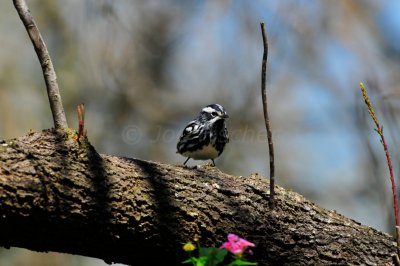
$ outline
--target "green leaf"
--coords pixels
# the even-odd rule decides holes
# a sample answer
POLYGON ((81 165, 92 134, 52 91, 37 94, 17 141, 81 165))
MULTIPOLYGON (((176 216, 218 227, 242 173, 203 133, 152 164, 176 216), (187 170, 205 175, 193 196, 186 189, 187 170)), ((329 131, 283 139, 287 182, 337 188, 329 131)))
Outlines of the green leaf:
POLYGON ((213 247, 205 248, 203 247, 199 249, 199 254, 200 256, 204 256, 208 258, 207 266, 215 266, 222 262, 226 256, 228 252, 226 249, 221 249, 213 247))
POLYGON ((197 260, 196 266, 206 266, 208 259, 207 257, 199 257, 197 260))
POLYGON ((181 264, 185 264, 192 263, 194 266, 193 258, 190 258, 182 262, 181 263, 181 264))
POLYGON ((240 259, 236 259, 236 260, 227 265, 228 266, 235 266, 250 265, 257 265, 257 263, 256 262, 252 262, 244 261, 240 259))
POLYGON ((208 258, 204 256, 203 257, 199 257, 199 258, 192 257, 182 262, 182 264, 185 264, 192 263, 192 265, 197 266, 206 266, 206 265, 208 258))
POLYGON ((182 262, 182 264, 185 264, 192 263, 192 265, 196 265, 197 258, 193 257, 190 258, 182 262))

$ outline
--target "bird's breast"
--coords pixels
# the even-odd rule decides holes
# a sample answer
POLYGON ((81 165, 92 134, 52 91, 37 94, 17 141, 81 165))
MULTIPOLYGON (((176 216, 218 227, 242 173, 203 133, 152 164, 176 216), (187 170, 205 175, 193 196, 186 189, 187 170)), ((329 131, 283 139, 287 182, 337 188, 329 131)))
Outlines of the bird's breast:
POLYGON ((196 160, 205 160, 217 158, 219 155, 219 153, 213 145, 209 144, 209 145, 204 146, 200 149, 193 151, 188 151, 183 153, 184 156, 189 157, 196 160))

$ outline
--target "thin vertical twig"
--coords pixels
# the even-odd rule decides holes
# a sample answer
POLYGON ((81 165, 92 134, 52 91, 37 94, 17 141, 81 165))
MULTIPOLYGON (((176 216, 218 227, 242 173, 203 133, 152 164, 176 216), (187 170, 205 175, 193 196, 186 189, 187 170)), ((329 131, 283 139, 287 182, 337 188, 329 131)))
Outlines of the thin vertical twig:
POLYGON ((37 55, 40 62, 46 85, 48 97, 53 118, 54 123, 54 127, 57 129, 68 128, 68 126, 60 94, 55 71, 48 51, 46 46, 43 40, 39 30, 35 22, 25 1, 26 0, 13 0, 14 5, 20 18, 26 29, 31 40, 37 55))
POLYGON ((263 111, 267 134, 269 152, 270 170, 270 207, 274 209, 275 203, 275 198, 274 200, 275 192, 274 190, 275 176, 274 151, 270 121, 267 105, 266 79, 267 66, 268 50, 268 41, 264 22, 261 22, 261 29, 264 49, 262 62, 261 81, 261 90, 263 106, 263 111))
POLYGON ((360 87, 366 106, 367 104, 368 111, 376 126, 375 130, 379 135, 381 139, 380 141, 383 146, 386 157, 389 170, 391 185, 393 198, 393 202, 395 221, 396 236, 397 248, 397 252, 400 257, 400 226, 399 222, 398 203, 397 197, 396 186, 394 177, 394 173, 391 159, 387 144, 383 132, 383 126, 379 122, 377 118, 372 104, 369 98, 366 90, 363 83, 360 83, 360 87))
POLYGON ((80 138, 86 136, 86 133, 84 129, 85 119, 84 121, 85 115, 85 108, 83 102, 76 107, 76 109, 78 117, 78 129, 77 142, 80 143, 80 138))

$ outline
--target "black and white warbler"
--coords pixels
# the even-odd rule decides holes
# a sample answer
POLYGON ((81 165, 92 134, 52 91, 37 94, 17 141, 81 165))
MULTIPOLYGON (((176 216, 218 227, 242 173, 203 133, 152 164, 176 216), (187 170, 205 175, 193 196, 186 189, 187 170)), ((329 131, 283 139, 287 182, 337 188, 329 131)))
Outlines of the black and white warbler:
POLYGON ((195 160, 206 160, 210 159, 215 167, 214 159, 220 156, 229 140, 228 132, 225 123, 225 119, 229 117, 227 113, 221 105, 217 104, 211 104, 202 109, 197 118, 188 123, 179 139, 177 146, 177 152, 187 158, 183 165, 186 165, 187 161, 191 158, 195 160))

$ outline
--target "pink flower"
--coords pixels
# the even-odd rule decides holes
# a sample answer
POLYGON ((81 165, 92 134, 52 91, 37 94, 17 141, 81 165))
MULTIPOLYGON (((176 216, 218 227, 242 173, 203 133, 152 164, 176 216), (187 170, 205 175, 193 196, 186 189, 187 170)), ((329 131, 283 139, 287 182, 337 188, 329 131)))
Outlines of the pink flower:
POLYGON ((221 247, 219 248, 223 248, 226 249, 235 255, 243 253, 247 248, 248 247, 253 247, 256 245, 255 244, 246 240, 241 238, 238 236, 234 234, 228 234, 228 242, 223 243, 221 247))
POLYGON ((229 236, 227 237, 229 242, 235 242, 239 240, 240 239, 239 236, 238 236, 234 234, 231 233, 227 235, 229 236))

